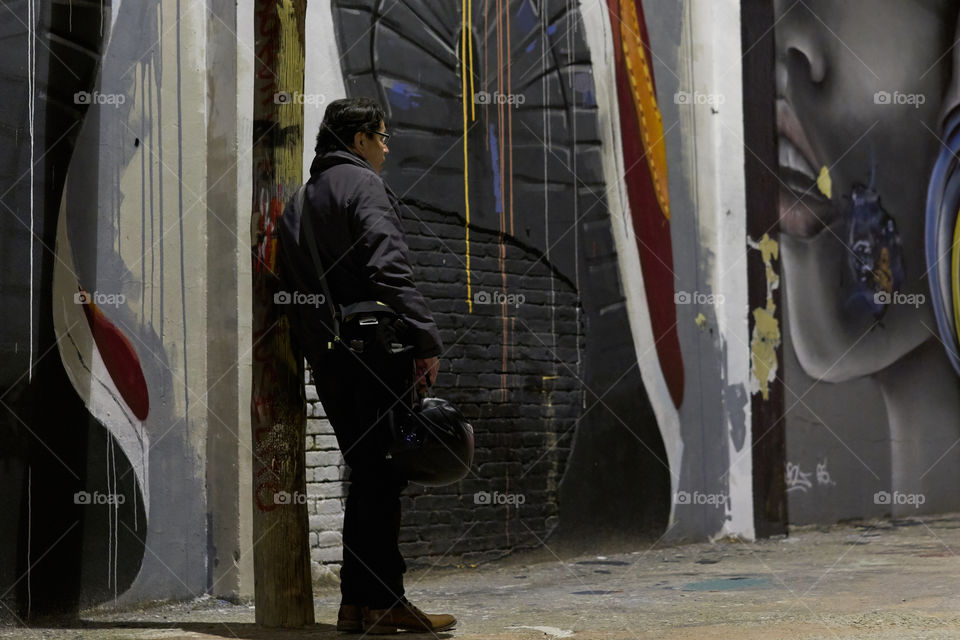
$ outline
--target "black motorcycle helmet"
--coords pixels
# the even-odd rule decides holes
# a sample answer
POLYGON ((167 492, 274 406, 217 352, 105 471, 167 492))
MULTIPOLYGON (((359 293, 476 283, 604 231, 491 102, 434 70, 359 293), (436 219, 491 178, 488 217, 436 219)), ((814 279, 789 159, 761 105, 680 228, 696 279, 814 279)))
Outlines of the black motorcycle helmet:
POLYGON ((474 447, 473 429, 458 409, 443 398, 423 398, 412 411, 405 411, 395 424, 396 434, 388 455, 394 465, 409 481, 428 486, 441 486, 454 483, 466 476, 472 462, 474 447))

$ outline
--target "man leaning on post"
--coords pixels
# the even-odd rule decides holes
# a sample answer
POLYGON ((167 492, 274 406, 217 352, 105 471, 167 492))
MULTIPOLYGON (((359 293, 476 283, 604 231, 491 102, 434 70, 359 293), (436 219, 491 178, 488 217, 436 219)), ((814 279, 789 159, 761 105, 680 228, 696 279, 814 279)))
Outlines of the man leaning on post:
MULTIPOLYGON (((343 527, 343 562, 341 570, 341 601, 336 629, 347 632, 392 633, 399 631, 444 631, 455 627, 456 619, 448 614, 426 615, 406 599, 402 578, 406 566, 399 549, 400 494, 408 481, 392 468, 386 456, 391 436, 385 416, 406 396, 414 380, 421 392, 436 379, 443 342, 423 298, 414 285, 397 200, 379 175, 389 151, 384 109, 368 97, 332 101, 325 110, 304 199, 302 217, 308 217, 332 302, 341 307, 363 301, 379 301, 391 307, 408 325, 413 349, 406 359, 395 356, 378 361, 362 358, 342 345, 328 346, 329 311, 318 306, 292 305, 287 309, 294 335, 312 368, 318 393, 351 474, 343 527)), ((319 294, 323 291, 299 217, 284 214, 280 231, 281 280, 298 291, 319 294)))

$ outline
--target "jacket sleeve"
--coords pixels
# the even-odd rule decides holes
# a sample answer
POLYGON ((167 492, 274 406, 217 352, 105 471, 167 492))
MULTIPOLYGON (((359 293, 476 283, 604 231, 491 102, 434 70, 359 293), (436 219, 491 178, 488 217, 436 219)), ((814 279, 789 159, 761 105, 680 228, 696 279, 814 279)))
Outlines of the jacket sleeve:
POLYGON ((414 284, 412 270, 408 257, 408 249, 402 224, 397 213, 391 205, 381 179, 373 173, 365 171, 350 206, 358 250, 364 265, 364 274, 370 282, 375 299, 388 305, 411 325, 414 344, 414 357, 425 358, 441 355, 443 347, 439 332, 423 297, 414 284))

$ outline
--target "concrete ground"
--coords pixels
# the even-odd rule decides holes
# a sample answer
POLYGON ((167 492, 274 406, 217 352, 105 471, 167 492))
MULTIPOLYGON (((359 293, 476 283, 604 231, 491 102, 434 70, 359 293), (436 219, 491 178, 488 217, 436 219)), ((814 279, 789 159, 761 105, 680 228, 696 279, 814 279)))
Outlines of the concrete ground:
MULTIPOLYGON (((558 544, 473 568, 438 568, 407 572, 408 597, 423 610, 454 613, 460 621, 455 631, 438 634, 439 638, 498 640, 605 639, 858 639, 960 638, 960 514, 946 516, 858 522, 839 526, 794 528, 789 537, 746 543, 732 541, 679 545, 650 542, 629 549, 622 544, 593 550, 588 555, 558 544)), ((211 598, 123 611, 107 607, 83 612, 80 622, 67 628, 32 629, 0 627, 0 638, 63 640, 293 639, 360 638, 334 631, 339 592, 333 587, 315 592, 317 626, 297 632, 257 628, 252 605, 237 605, 211 598)), ((407 633, 404 637, 434 637, 407 633)))

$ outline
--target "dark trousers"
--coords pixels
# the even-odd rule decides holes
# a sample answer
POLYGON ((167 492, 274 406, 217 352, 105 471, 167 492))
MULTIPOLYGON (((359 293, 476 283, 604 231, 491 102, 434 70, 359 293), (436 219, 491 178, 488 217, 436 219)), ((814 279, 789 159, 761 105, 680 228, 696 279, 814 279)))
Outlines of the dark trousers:
POLYGON ((408 482, 394 470, 385 456, 391 440, 389 415, 408 401, 413 374, 413 362, 408 353, 398 356, 360 357, 342 347, 310 360, 319 396, 336 435, 339 446, 350 471, 343 529, 343 563, 340 571, 342 604, 353 604, 378 609, 390 607, 404 596, 403 577, 406 567, 398 546, 401 513, 399 496, 408 482))

